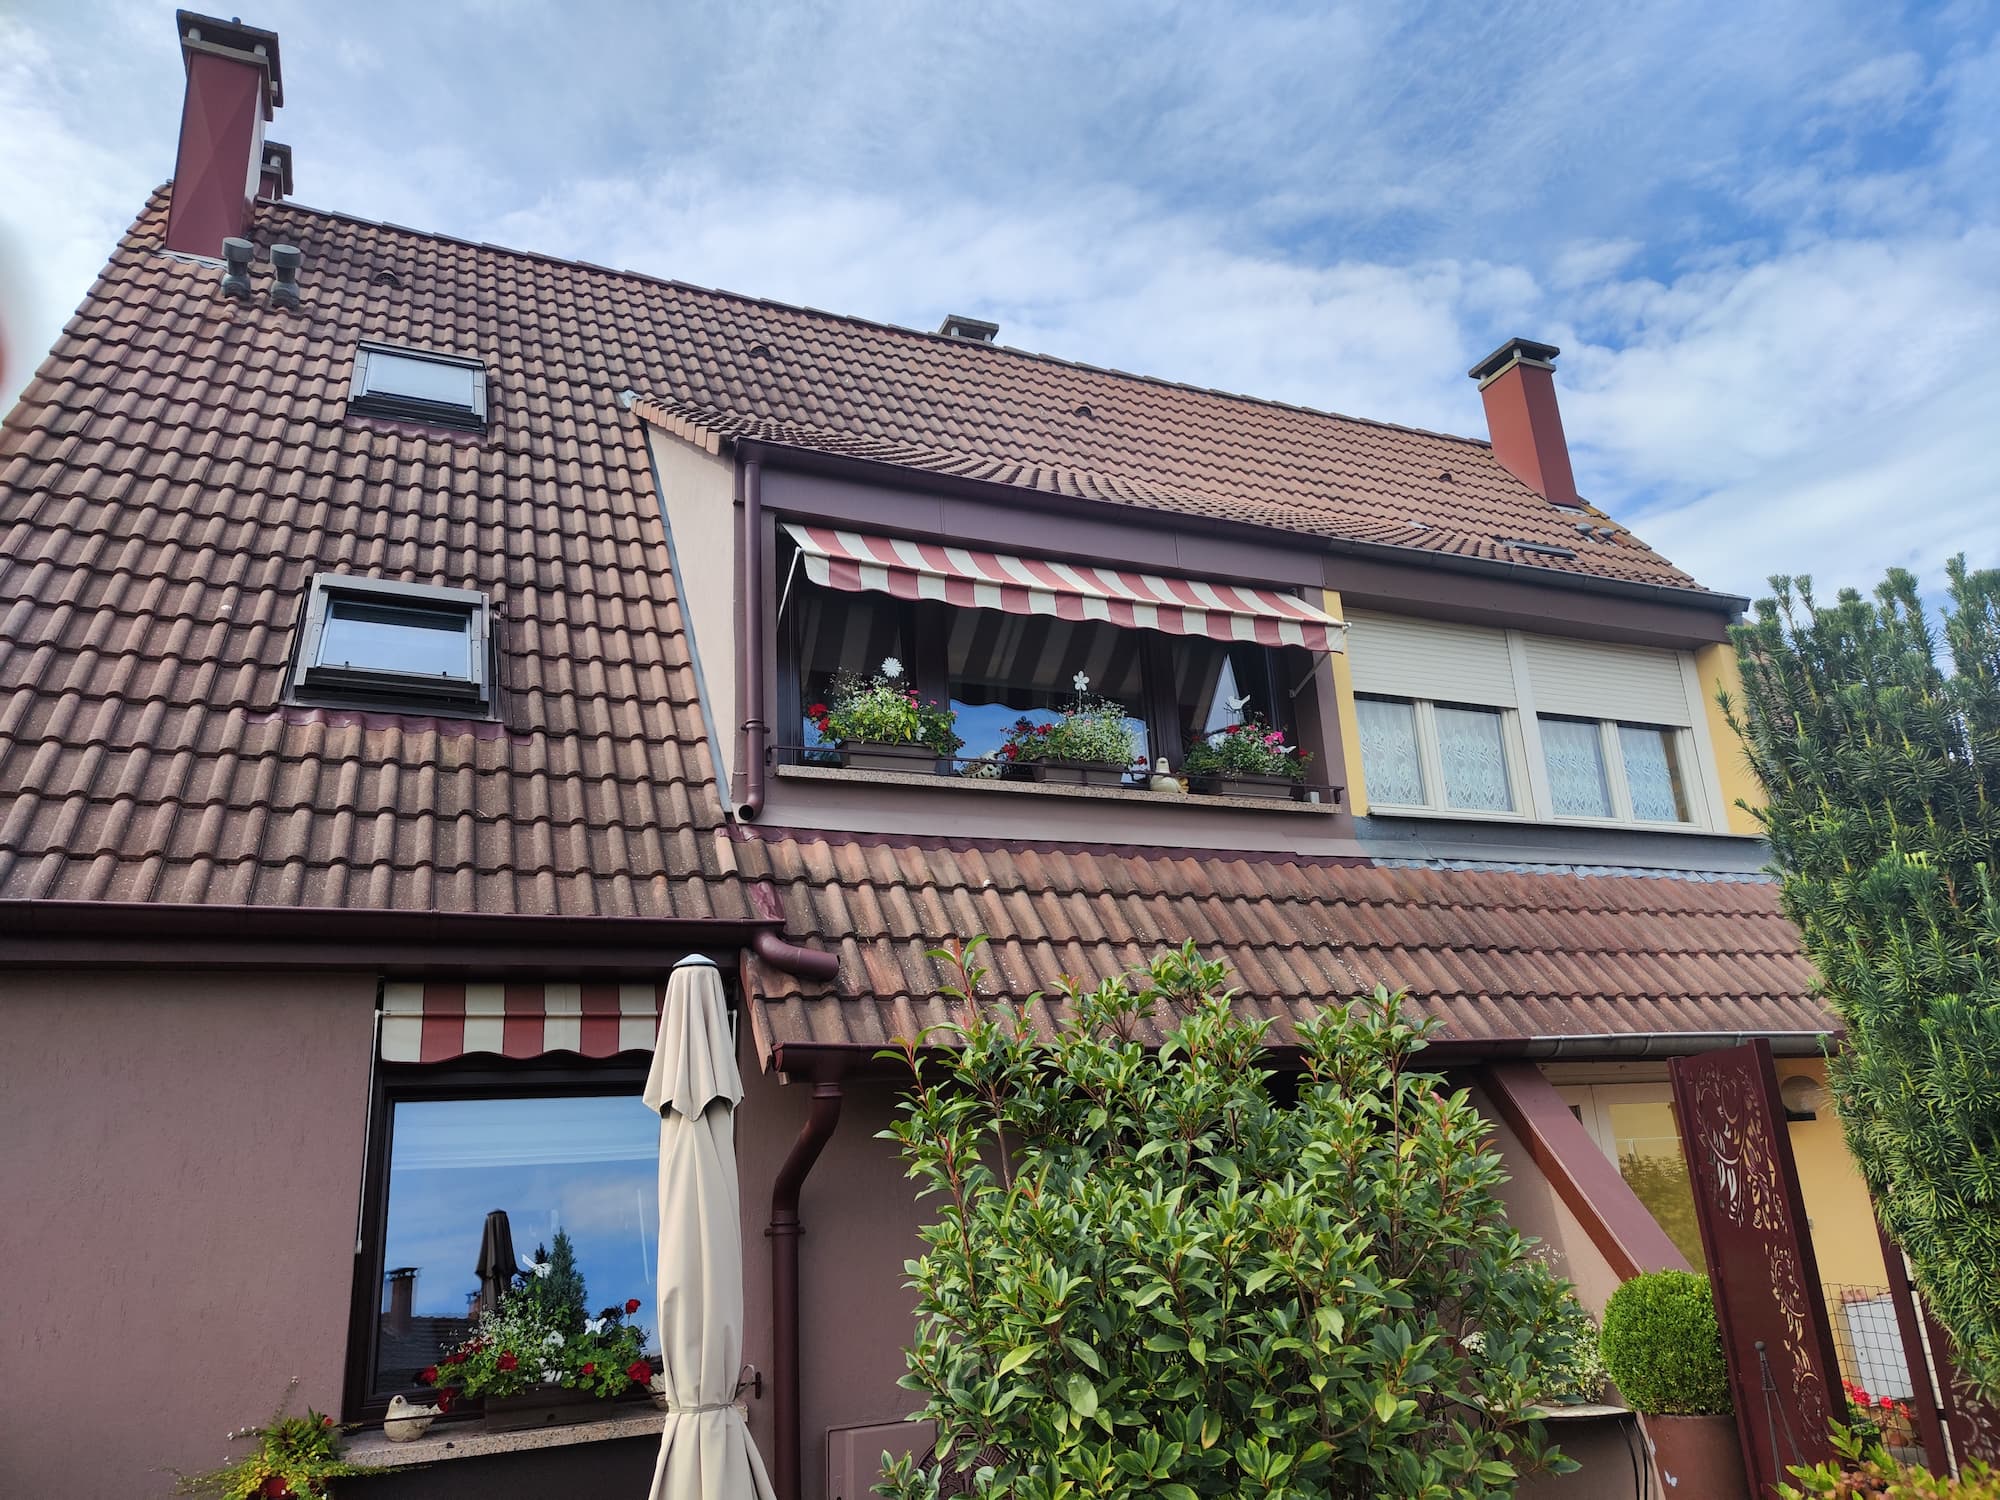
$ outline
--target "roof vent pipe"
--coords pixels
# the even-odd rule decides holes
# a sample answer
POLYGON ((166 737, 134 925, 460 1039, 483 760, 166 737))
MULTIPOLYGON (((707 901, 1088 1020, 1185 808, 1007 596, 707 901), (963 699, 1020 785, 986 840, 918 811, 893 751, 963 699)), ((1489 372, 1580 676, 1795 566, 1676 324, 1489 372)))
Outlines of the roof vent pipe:
POLYGON ((249 240, 237 237, 224 238, 222 245, 224 265, 221 289, 224 295, 240 300, 247 300, 252 293, 249 270, 254 248, 249 240))
POLYGON ((269 257, 275 275, 270 294, 271 306, 296 310, 300 302, 298 273, 302 260, 302 253, 297 247, 281 244, 270 246, 269 257))

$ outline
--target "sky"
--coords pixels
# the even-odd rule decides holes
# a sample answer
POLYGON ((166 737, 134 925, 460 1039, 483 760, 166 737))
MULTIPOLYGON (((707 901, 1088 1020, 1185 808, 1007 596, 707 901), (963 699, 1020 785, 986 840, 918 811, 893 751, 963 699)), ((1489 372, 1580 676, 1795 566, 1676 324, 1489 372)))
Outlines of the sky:
MULTIPOLYGON (((1751 595, 1776 571, 1867 588, 1893 563, 1934 582, 1952 552, 2000 564, 2000 1, 1901 7, 1880 1, 1297 5, 1005 3, 529 3, 234 0, 231 13, 280 33, 288 102, 269 132, 295 149, 296 198, 309 205, 927 329, 951 311, 997 320, 1002 341, 1029 350, 1373 418, 1482 436, 1485 424, 1468 366, 1512 335, 1556 343, 1562 408, 1582 490, 1710 587, 1751 595)), ((171 174, 182 84, 171 4, 0 0, 0 304, 10 350, 0 405, 18 390, 151 188, 171 174)))

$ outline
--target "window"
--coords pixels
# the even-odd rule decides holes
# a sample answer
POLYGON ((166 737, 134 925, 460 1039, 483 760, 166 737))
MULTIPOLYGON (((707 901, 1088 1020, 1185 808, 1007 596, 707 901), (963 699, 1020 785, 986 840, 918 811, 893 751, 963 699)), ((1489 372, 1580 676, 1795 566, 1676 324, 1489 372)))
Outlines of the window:
POLYGON ((1518 745, 1511 714, 1500 709, 1358 694, 1356 708, 1365 780, 1371 806, 1477 813, 1512 813, 1517 809, 1518 745))
MULTIPOLYGON (((1075 696, 1078 674, 1088 680, 1088 695, 1122 704, 1139 749, 1149 764, 1163 755, 1178 766, 1193 740, 1254 716, 1292 733, 1291 696, 1281 685, 1306 674, 1303 660, 1286 680, 1276 669, 1283 657, 1270 647, 1111 625, 899 599, 884 593, 837 591, 795 576, 786 595, 781 623, 780 720, 798 725, 796 744, 809 758, 821 739, 805 709, 828 700, 837 674, 873 675, 887 656, 897 658, 917 692, 954 707, 963 761, 996 752, 1015 721, 1050 722, 1075 696)), ((1319 780, 1317 763, 1307 777, 1319 780)))
POLYGON ((364 343, 358 352, 348 405, 349 412, 479 430, 487 424, 485 375, 480 361, 435 352, 364 343))
MULTIPOLYGON (((489 1214, 504 1213, 517 1263, 551 1241, 558 1228, 570 1235, 592 1308, 638 1296, 650 1307, 657 1268, 659 1119, 639 1101, 644 1072, 623 1066, 595 1070, 587 1083, 549 1069, 520 1072, 441 1072, 386 1082, 378 1110, 380 1139, 366 1215, 363 1290, 371 1304, 357 1331, 354 1406, 376 1410, 393 1395, 419 1392, 415 1375, 467 1336, 476 1318, 489 1214)), ((656 1318, 641 1317, 651 1337, 647 1352, 658 1352, 656 1318)))
POLYGON ((1689 1170, 1684 1157, 1669 1083, 1638 1083, 1561 1087, 1558 1092, 1675 1245, 1697 1267, 1704 1264, 1689 1170))
POLYGON ((318 701, 483 713, 491 708, 490 613, 487 597, 479 592, 321 574, 312 580, 293 674, 294 694, 318 701))
POLYGON ((1682 732, 1672 728, 1544 715, 1538 720, 1553 806, 1556 816, 1661 823, 1688 823, 1692 817, 1680 742, 1682 732))

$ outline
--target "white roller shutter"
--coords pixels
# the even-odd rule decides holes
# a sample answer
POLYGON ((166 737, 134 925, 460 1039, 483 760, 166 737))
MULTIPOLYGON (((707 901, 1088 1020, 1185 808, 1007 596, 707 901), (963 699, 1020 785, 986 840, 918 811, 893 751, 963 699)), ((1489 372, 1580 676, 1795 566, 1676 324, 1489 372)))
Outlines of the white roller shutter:
POLYGON ((1678 727, 1691 726, 1693 718, 1678 653, 1671 650, 1529 635, 1524 641, 1535 704, 1538 712, 1678 727))
POLYGON ((1347 654, 1355 690, 1362 693, 1504 707, 1515 706, 1516 693, 1505 631, 1435 621, 1348 612, 1347 654))

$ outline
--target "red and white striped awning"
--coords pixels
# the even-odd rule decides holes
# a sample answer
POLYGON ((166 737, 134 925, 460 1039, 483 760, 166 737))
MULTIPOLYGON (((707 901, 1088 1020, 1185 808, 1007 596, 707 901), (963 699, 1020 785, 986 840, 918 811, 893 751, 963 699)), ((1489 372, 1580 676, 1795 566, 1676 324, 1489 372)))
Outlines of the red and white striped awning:
POLYGON ((384 985, 380 1045, 381 1058, 387 1062, 438 1063, 476 1052, 526 1059, 550 1052, 571 1052, 594 1058, 654 1048, 665 984, 427 981, 389 982, 384 985))
POLYGON ((787 522, 809 579, 818 584, 849 592, 878 591, 902 598, 939 600, 959 606, 1083 621, 1090 620, 1226 641, 1253 641, 1266 645, 1298 645, 1314 651, 1341 650, 1342 622, 1296 596, 1250 586, 1032 558, 787 522))

